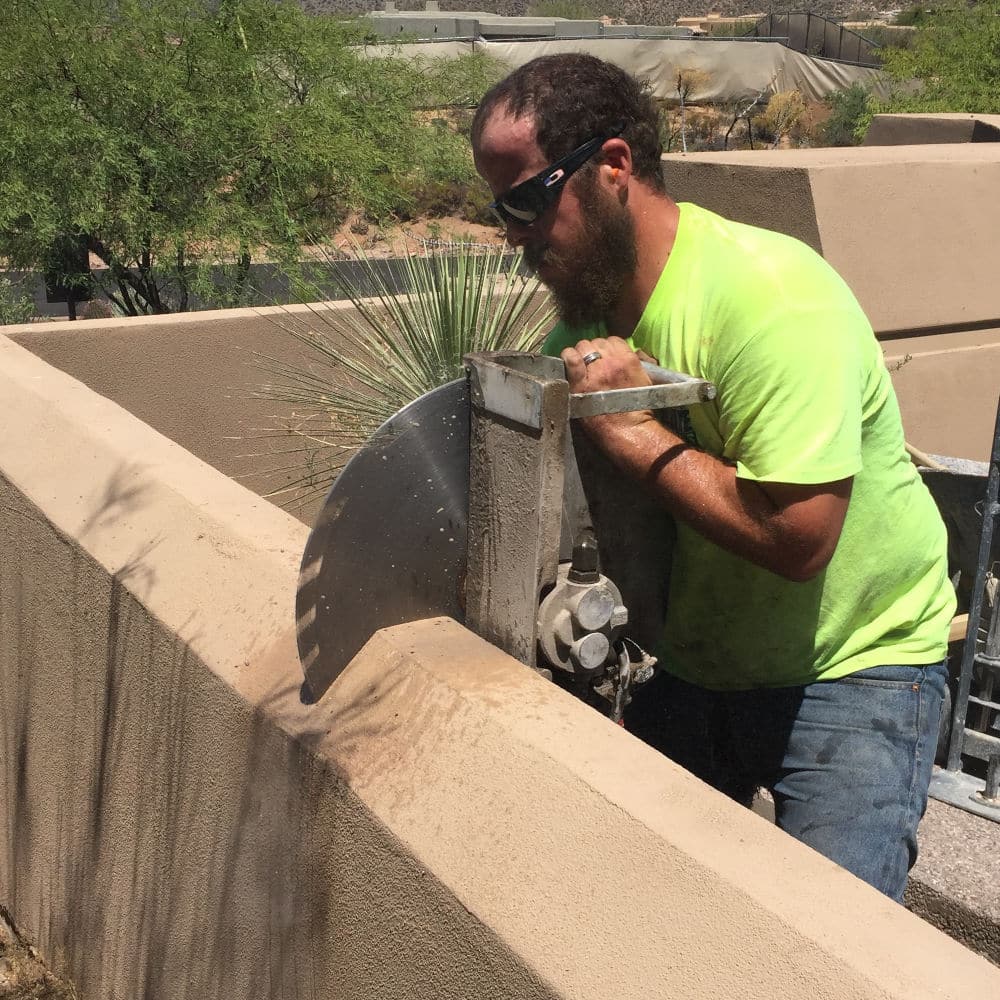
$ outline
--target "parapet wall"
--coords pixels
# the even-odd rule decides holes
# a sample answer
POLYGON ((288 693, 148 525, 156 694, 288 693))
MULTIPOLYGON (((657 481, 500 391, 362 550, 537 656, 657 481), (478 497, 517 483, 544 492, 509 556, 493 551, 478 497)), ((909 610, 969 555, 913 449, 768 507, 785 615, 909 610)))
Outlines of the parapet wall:
POLYGON ((291 605, 305 527, 188 454, 116 405, 0 337, 0 393, 8 414, 0 444, 0 887, 16 918, 86 997, 510 998, 785 997, 804 1000, 992 996, 1000 990, 999 971, 767 823, 711 790, 557 688, 451 621, 437 620, 379 632, 316 706, 301 704, 291 605))
POLYGON ((858 297, 883 345, 890 366, 902 365, 893 375, 908 439, 925 451, 981 460, 988 459, 995 419, 1000 368, 1000 283, 996 279, 995 233, 1000 225, 1000 144, 983 142, 945 145, 867 147, 848 149, 774 150, 666 155, 662 162, 667 191, 679 201, 692 201, 733 219, 788 233, 809 243, 835 267, 858 297))
POLYGON ((862 145, 869 146, 937 144, 949 144, 973 142, 1000 142, 1000 115, 953 113, 907 113, 903 114, 880 114, 873 116, 862 145))
MULTIPOLYGON (((259 396, 270 376, 260 362, 266 356, 307 368, 311 359, 288 330, 329 332, 324 316, 353 310, 349 301, 318 305, 237 309, 147 317, 42 323, 8 327, 3 330, 13 340, 116 403, 204 461, 262 496, 285 488, 306 470, 302 453, 282 454, 301 445, 301 439, 280 432, 291 423, 292 407, 259 396)), ((290 508, 310 524, 316 503, 307 508, 290 508)))

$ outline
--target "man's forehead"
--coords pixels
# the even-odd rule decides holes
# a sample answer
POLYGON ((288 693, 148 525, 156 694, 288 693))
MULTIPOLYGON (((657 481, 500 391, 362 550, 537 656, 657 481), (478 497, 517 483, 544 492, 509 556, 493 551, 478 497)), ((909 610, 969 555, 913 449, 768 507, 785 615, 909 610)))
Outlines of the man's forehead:
POLYGON ((478 144, 478 151, 481 155, 493 158, 505 158, 532 156, 538 152, 536 137, 537 128, 533 117, 529 115, 522 115, 515 117, 506 107, 500 107, 494 111, 486 121, 480 133, 478 144))

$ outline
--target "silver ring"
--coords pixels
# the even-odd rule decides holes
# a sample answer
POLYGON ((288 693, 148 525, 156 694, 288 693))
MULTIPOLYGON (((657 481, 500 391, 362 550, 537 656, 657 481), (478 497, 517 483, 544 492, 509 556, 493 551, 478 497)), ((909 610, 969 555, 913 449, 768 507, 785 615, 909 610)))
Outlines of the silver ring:
POLYGON ((582 360, 584 365, 588 365, 602 358, 602 354, 598 351, 595 350, 583 356, 582 360))

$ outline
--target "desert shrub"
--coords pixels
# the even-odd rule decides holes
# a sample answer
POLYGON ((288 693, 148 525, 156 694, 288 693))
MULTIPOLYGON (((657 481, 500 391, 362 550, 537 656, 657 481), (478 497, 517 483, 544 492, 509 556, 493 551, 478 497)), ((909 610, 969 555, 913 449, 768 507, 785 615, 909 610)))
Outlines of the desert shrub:
POLYGON ((573 20, 593 20, 598 19, 602 16, 603 10, 600 5, 589 0, 539 0, 527 8, 527 16, 534 17, 542 17, 563 18, 573 20))
POLYGON ((873 111, 873 103, 871 93, 862 84, 856 83, 849 87, 832 92, 824 100, 830 109, 830 114, 820 131, 820 140, 829 146, 844 146, 857 145, 862 141, 869 125, 873 111))
MULTIPOLYGON (((521 252, 510 254, 505 247, 479 248, 465 244, 453 255, 409 255, 401 259, 402 280, 392 279, 373 260, 360 253, 356 258, 360 268, 353 280, 343 280, 341 289, 355 308, 349 310, 268 313, 273 322, 303 346, 308 361, 291 363, 262 355, 257 359, 269 378, 257 395, 296 407, 293 416, 273 431, 290 440, 283 453, 291 464, 275 470, 287 483, 273 493, 295 504, 322 496, 349 457, 390 416, 421 394, 464 375, 462 358, 469 352, 500 350, 536 350, 555 320, 551 302, 540 293, 539 279, 521 273, 521 252)), ((324 295, 306 268, 297 289, 302 303, 315 302, 324 295)))
POLYGON ((7 275, 0 275, 0 325, 11 325, 29 322, 34 316, 34 306, 32 298, 25 293, 20 283, 12 281, 7 275))
POLYGON ((897 13, 893 23, 900 26, 919 26, 927 23, 930 18, 931 13, 930 9, 921 4, 915 4, 897 13))
POLYGON ((805 102, 801 93, 796 90, 774 93, 768 101, 764 111, 754 119, 754 131, 759 138, 776 146, 784 136, 789 135, 796 127, 802 118, 805 111, 805 102))
POLYGON ((914 37, 913 32, 894 28, 890 26, 873 26, 864 28, 860 33, 868 40, 874 43, 883 49, 892 48, 900 48, 905 49, 912 46, 914 37))

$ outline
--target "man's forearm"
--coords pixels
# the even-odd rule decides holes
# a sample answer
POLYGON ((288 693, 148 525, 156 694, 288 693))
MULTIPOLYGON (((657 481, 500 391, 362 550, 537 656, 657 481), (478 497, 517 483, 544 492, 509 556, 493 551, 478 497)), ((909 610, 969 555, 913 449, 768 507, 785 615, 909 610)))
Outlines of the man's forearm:
POLYGON ((592 418, 584 422, 587 433, 625 474, 649 487, 673 515, 724 549, 791 580, 803 581, 812 577, 826 565, 833 550, 821 535, 801 523, 800 513, 776 502, 757 482, 738 478, 734 467, 694 447, 646 413, 592 418))

